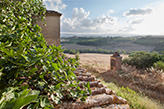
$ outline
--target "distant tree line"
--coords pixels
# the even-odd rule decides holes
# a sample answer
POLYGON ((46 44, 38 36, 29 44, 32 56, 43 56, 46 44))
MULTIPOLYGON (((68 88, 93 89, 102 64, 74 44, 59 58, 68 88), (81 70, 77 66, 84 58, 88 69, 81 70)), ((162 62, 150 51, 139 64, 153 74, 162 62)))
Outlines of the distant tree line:
MULTIPOLYGON (((108 54, 112 54, 117 51, 112 50, 108 50, 100 48, 98 49, 64 49, 64 53, 74 54, 79 53, 97 53, 108 54)), ((117 52, 119 53, 126 54, 129 53, 124 50, 118 49, 117 52)))
POLYGON ((78 45, 82 45, 91 46, 103 46, 108 44, 108 38, 97 38, 99 39, 94 40, 96 39, 92 40, 81 40, 77 42, 78 45))
POLYGON ((73 49, 64 49, 64 53, 75 54, 78 52, 81 53, 98 53, 107 54, 111 54, 115 52, 112 50, 107 50, 103 49, 99 48, 101 49, 79 49, 81 50, 75 49, 77 50, 73 49))

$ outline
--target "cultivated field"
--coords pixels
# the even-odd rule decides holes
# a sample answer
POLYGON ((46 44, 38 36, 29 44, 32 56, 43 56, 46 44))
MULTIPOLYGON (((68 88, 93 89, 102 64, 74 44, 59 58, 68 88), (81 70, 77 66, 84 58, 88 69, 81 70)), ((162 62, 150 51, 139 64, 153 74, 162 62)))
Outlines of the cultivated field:
MULTIPOLYGON (((104 72, 110 70, 110 56, 111 58, 112 54, 100 54, 86 53, 82 53, 84 54, 79 54, 80 58, 80 64, 83 65, 87 66, 91 66, 97 70, 101 72, 104 72)), ((66 54, 68 57, 73 57, 74 59, 75 55, 67 54, 66 54)), ((128 55, 120 55, 124 58, 123 59, 128 57, 128 55)))
POLYGON ((82 50, 87 49, 98 49, 102 48, 100 49, 112 50, 117 51, 118 49, 125 50, 127 51, 125 52, 136 51, 153 51, 154 50, 154 46, 148 46, 140 45, 132 43, 121 43, 123 44, 120 43, 114 46, 112 45, 99 46, 95 47, 96 46, 90 46, 80 45, 73 43, 75 44, 66 44, 62 45, 62 48, 67 49, 78 49, 82 50))
POLYGON ((120 37, 122 36, 114 37, 79 37, 73 36, 75 37, 62 37, 61 40, 62 48, 69 49, 83 50, 86 49, 101 49, 117 51, 118 49, 128 51, 126 52, 137 51, 154 51, 161 52, 163 49, 164 43, 164 36, 147 36, 139 37, 141 36, 131 37, 120 37))

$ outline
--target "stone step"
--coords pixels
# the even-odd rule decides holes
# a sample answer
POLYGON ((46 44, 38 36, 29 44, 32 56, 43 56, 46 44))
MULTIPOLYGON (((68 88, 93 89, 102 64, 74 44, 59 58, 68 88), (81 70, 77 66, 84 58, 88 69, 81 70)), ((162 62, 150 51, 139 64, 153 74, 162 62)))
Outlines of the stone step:
MULTIPOLYGON (((96 95, 87 97, 87 98, 85 102, 78 101, 74 102, 67 102, 63 103, 60 107, 60 109, 86 109, 95 107, 100 106, 114 104, 112 105, 125 104, 123 105, 127 104, 127 101, 124 99, 115 95, 110 95, 102 94, 98 94, 100 95, 96 95)), ((128 107, 126 108, 124 109, 131 109, 128 107)))
POLYGON ((80 88, 83 88, 83 84, 87 85, 85 84, 89 83, 90 85, 90 87, 94 87, 98 86, 99 82, 97 81, 93 81, 89 82, 81 81, 79 84, 80 88))
POLYGON ((111 90, 112 89, 108 89, 104 87, 99 88, 95 87, 93 88, 91 88, 92 94, 93 95, 103 94, 104 93, 108 95, 116 95, 116 92, 111 90))
POLYGON ((105 109, 103 108, 108 109, 130 109, 129 105, 127 104, 112 104, 108 105, 105 105, 97 107, 90 108, 93 109, 105 109))
POLYGON ((106 94, 109 95, 116 95, 116 92, 111 90, 111 89, 106 88, 106 94))
POLYGON ((80 81, 79 84, 80 87, 83 91, 83 84, 87 84, 89 82, 92 93, 92 95, 88 94, 88 97, 87 97, 85 102, 78 100, 75 102, 71 101, 69 102, 65 102, 60 105, 59 109, 100 109, 104 108, 109 109, 130 109, 129 105, 128 105, 126 100, 120 97, 116 96, 116 95, 115 91, 111 91, 113 90, 107 88, 107 86, 103 85, 100 80, 96 79, 92 74, 87 72, 87 70, 86 70, 81 67, 79 67, 74 73, 79 81, 80 81))
POLYGON ((73 72, 85 73, 88 71, 85 69, 75 69, 77 70, 73 72))
POLYGON ((82 81, 88 82, 91 81, 95 81, 95 79, 96 81, 95 76, 88 77, 86 76, 76 76, 77 80, 82 81))
POLYGON ((85 76, 89 77, 92 76, 91 73, 85 72, 87 73, 83 73, 75 72, 73 73, 77 76, 85 76))
POLYGON ((99 88, 96 87, 95 89, 91 88, 92 94, 92 95, 96 95, 106 93, 106 91, 105 87, 99 88))
MULTIPOLYGON (((98 81, 90 81, 89 83, 91 88, 92 87, 96 87, 100 88, 103 87, 103 84, 98 81)), ((80 88, 83 88, 83 84, 87 85, 86 84, 89 82, 82 81, 81 80, 79 84, 80 88)))
POLYGON ((105 86, 103 84, 99 82, 98 85, 99 89, 100 88, 105 86))

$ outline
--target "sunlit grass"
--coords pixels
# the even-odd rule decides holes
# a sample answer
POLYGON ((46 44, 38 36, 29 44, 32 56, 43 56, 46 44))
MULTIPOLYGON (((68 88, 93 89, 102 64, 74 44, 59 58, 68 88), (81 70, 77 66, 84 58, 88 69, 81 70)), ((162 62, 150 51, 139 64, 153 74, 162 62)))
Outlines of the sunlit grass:
POLYGON ((107 83, 103 81, 101 82, 109 87, 107 88, 109 88, 116 92, 117 95, 127 100, 128 104, 129 104, 131 109, 164 109, 164 105, 159 103, 159 102, 153 99, 149 98, 148 97, 143 95, 144 94, 137 93, 133 90, 128 88, 129 87, 124 88, 126 87, 119 87, 115 84, 111 82, 109 83, 107 83))

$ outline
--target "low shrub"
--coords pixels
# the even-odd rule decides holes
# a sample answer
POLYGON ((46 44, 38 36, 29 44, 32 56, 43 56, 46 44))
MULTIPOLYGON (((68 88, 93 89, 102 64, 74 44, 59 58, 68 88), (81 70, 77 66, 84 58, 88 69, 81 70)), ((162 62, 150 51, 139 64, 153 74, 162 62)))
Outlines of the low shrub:
POLYGON ((130 54, 128 59, 124 59, 123 62, 123 64, 126 64, 134 66, 139 69, 142 69, 151 68, 154 64, 155 63, 160 60, 161 60, 161 59, 163 55, 158 54, 160 53, 154 52, 152 53, 144 51, 136 51, 138 52, 133 52, 130 54))
POLYGON ((159 70, 162 70, 160 69, 164 70, 164 62, 162 61, 158 61, 152 65, 159 70))
POLYGON ((130 58, 126 58, 122 60, 122 64, 129 64, 130 62, 130 58))
POLYGON ((79 53, 78 51, 75 55, 75 60, 79 61, 80 59, 79 53))

